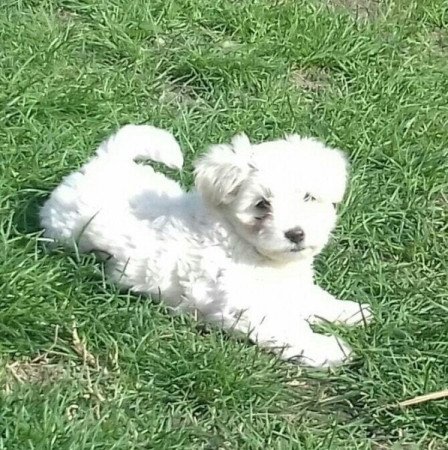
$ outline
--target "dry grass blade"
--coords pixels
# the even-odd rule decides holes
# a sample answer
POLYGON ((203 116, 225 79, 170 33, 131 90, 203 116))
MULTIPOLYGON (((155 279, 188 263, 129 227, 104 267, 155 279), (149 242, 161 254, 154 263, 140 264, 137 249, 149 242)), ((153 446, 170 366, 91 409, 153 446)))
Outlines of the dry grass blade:
POLYGON ((98 364, 97 360, 93 354, 88 350, 84 342, 81 341, 78 334, 77 329, 75 324, 73 324, 72 329, 72 343, 74 351, 80 356, 87 365, 94 368, 98 368, 98 364))
POLYGON ((448 389, 444 389, 446 390, 443 390, 427 394, 415 397, 398 403, 398 405, 402 407, 406 407, 420 404, 425 403, 429 401, 444 399, 444 398, 448 397, 448 389))

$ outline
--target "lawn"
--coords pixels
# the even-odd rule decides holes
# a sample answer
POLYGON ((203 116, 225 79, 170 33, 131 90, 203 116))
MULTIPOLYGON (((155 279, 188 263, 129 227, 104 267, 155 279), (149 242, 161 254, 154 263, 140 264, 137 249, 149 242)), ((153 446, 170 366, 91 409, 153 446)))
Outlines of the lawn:
POLYGON ((0 449, 158 449, 298 450, 303 449, 448 449, 448 400, 433 400, 405 407, 398 402, 448 387, 448 2, 441 0, 401 0, 376 2, 372 0, 176 0, 2 0, 0 7, 0 287, 0 449), (173 318, 147 299, 121 293, 105 281, 102 267, 90 256, 45 251, 37 218, 38 207, 66 173, 80 166, 108 133, 126 123, 152 123, 172 130, 181 143, 188 163, 179 177, 184 186, 191 186, 191 161, 211 143, 226 141, 237 132, 246 131, 255 142, 292 132, 315 136, 348 152, 352 164, 350 186, 333 241, 316 263, 319 283, 338 296, 372 304, 376 319, 367 329, 340 330, 360 357, 349 365, 330 371, 315 371, 284 363, 244 342, 200 326, 191 318, 173 318))

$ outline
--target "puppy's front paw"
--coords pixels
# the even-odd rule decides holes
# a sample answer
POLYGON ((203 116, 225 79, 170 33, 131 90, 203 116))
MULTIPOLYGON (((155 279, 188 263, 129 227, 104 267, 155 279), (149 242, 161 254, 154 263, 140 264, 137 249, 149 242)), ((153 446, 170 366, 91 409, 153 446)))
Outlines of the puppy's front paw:
POLYGON ((373 314, 371 309, 368 304, 362 304, 360 305, 356 302, 343 301, 344 306, 343 309, 339 315, 336 322, 342 323, 346 325, 356 325, 364 323, 369 323, 373 318, 373 314))
POLYGON ((334 336, 327 336, 316 334, 314 334, 312 340, 296 347, 290 347, 284 350, 283 357, 285 358, 297 360, 299 362, 312 367, 321 368, 332 367, 340 365, 350 359, 351 349, 347 344, 334 336))
POLYGON ((326 321, 339 324, 349 325, 349 326, 362 324, 363 323, 369 323, 374 317, 369 305, 365 304, 359 305, 357 302, 337 300, 336 301, 326 306, 326 308, 310 317, 309 321, 312 323, 321 323, 326 321))

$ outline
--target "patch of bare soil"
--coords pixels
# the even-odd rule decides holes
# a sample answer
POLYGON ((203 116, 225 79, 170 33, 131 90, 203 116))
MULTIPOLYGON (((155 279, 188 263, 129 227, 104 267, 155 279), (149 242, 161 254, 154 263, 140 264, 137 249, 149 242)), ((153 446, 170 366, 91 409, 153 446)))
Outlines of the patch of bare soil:
POLYGON ((432 44, 438 51, 442 53, 446 53, 448 50, 448 30, 443 28, 436 28, 431 34, 431 38, 432 44))
POLYGON ((14 383, 25 384, 37 384, 41 385, 53 383, 64 376, 64 368, 59 364, 52 362, 50 358, 46 355, 41 355, 31 360, 18 360, 6 365, 6 374, 5 389, 7 392, 11 390, 14 383))
POLYGON ((327 4, 331 7, 338 9, 344 9, 349 12, 358 19, 363 20, 373 20, 377 18, 380 12, 380 4, 379 0, 327 0, 327 4))
POLYGON ((325 89, 329 84, 329 75, 324 70, 320 69, 315 70, 307 69, 297 69, 292 72, 291 77, 291 81, 293 85, 299 89, 304 90, 315 92, 321 91, 325 89))
POLYGON ((67 408, 66 413, 68 420, 73 420, 86 407, 92 410, 95 417, 100 418, 102 404, 107 401, 107 387, 111 379, 114 379, 119 370, 117 361, 118 355, 112 355, 110 360, 113 369, 112 374, 106 366, 101 366, 96 356, 88 350, 87 343, 79 335, 75 324, 72 325, 70 346, 77 359, 53 350, 58 340, 57 329, 53 347, 33 358, 23 358, 6 362, 4 360, 0 368, 0 390, 8 395, 21 386, 36 387, 50 386, 62 380, 73 381, 79 390, 79 402, 73 403, 67 408))

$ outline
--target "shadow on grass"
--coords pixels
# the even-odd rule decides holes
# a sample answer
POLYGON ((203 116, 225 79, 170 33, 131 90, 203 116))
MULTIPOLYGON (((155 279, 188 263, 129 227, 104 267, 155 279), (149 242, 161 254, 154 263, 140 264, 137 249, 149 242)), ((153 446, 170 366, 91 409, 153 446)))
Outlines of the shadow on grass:
POLYGON ((19 234, 27 234, 39 232, 41 228, 39 216, 39 211, 49 195, 49 192, 39 187, 34 188, 29 188, 18 192, 14 199, 14 208, 12 216, 12 221, 16 229, 19 234))

